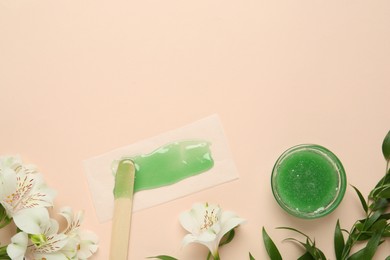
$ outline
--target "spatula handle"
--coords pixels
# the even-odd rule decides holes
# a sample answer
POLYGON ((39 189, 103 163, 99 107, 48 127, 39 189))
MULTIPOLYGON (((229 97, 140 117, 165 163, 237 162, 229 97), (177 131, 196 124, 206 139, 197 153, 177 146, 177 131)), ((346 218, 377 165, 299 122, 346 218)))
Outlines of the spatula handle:
POLYGON ((128 260, 128 254, 130 234, 131 221, 132 209, 132 199, 126 198, 119 198, 115 200, 114 209, 114 215, 112 225, 111 245, 110 254, 110 260, 128 260))
POLYGON ((130 159, 125 159, 120 161, 118 167, 115 177, 114 198, 114 211, 112 223, 111 246, 109 260, 127 260, 128 258, 129 245, 133 198, 135 171, 134 163, 130 159))

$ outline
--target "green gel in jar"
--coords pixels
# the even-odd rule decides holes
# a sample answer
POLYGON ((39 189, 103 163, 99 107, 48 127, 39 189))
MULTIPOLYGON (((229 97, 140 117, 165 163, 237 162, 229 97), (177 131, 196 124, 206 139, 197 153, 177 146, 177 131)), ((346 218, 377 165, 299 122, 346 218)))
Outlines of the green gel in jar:
POLYGON ((303 144, 291 148, 284 152, 278 159, 273 169, 271 180, 272 191, 276 200, 283 209, 294 216, 307 219, 314 218, 318 218, 326 215, 333 211, 340 203, 345 193, 346 187, 346 178, 344 169, 338 158, 330 151, 322 146, 309 144, 303 144))
MULTIPOLYGON (((210 148, 210 142, 203 140, 184 140, 167 144, 158 148, 154 151, 148 154, 143 154, 129 157, 125 157, 133 161, 135 168, 135 173, 134 192, 170 185, 192 176, 200 174, 212 168, 214 164, 210 148)), ((116 165, 114 165, 114 173, 116 165)))

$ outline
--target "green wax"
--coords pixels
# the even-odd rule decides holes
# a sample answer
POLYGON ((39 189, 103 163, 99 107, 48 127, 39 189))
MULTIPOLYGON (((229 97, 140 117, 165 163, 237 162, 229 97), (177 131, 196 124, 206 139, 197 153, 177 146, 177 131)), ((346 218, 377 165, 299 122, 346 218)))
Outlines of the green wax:
POLYGON ((134 178, 134 165, 132 161, 128 159, 124 159, 119 162, 118 168, 115 175, 115 182, 114 191, 113 191, 115 199, 120 198, 131 198, 133 194, 134 178))
POLYGON ((204 172, 212 168, 214 164, 210 149, 210 143, 203 140, 185 140, 168 144, 161 147, 149 154, 138 155, 130 158, 134 163, 136 171, 135 175, 134 192, 143 190, 156 188, 172 184, 184 179, 204 172))
POLYGON ((278 170, 278 174, 276 178, 278 194, 279 194, 281 200, 290 208, 299 212, 319 212, 325 209, 335 198, 338 193, 339 185, 339 178, 334 165, 324 156, 312 150, 303 150, 292 154, 285 158, 280 164, 278 170))

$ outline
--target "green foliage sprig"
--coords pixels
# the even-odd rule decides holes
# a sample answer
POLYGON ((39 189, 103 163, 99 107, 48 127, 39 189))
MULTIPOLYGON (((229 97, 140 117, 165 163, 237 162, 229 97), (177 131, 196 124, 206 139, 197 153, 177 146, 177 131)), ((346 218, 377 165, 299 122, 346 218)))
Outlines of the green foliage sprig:
MULTIPOLYGON (((384 140, 382 146, 382 150, 386 163, 386 169, 384 177, 380 180, 369 194, 367 200, 356 187, 352 186, 357 194, 366 217, 356 221, 349 231, 341 228, 339 220, 337 221, 334 234, 334 247, 336 260, 363 260, 372 259, 378 248, 390 235, 390 213, 387 212, 390 206, 390 171, 389 167, 390 163, 390 130, 384 140), (365 243, 362 249, 351 254, 353 248, 359 243, 365 243)), ((298 243, 305 251, 303 255, 298 258, 298 260, 324 260, 328 259, 320 249, 316 247, 315 240, 310 239, 307 235, 293 228, 285 227, 281 227, 281 229, 287 229, 296 232, 306 238, 304 242, 298 240, 294 238, 287 238, 286 240, 298 243)), ((269 236, 263 227, 263 240, 267 253, 271 260, 278 260, 283 259, 275 244, 269 236)), ((255 259, 250 254, 250 260, 255 259)), ((390 255, 385 259, 390 260, 390 255)))

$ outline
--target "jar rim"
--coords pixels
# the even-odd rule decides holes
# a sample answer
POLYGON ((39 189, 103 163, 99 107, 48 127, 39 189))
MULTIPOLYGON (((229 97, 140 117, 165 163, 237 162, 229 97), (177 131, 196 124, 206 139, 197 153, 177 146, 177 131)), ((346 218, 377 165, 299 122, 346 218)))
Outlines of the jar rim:
POLYGON ((328 149, 320 145, 314 144, 301 144, 289 148, 282 153, 277 160, 274 165, 271 176, 271 186, 273 194, 275 199, 282 208, 287 212, 292 215, 300 218, 309 219, 318 218, 327 215, 335 210, 341 202, 344 196, 346 189, 346 176, 344 168, 341 162, 335 154, 328 149), (279 195, 277 179, 279 167, 282 163, 292 155, 302 151, 309 151, 321 155, 321 157, 325 159, 331 164, 338 179, 338 184, 337 191, 332 200, 328 204, 321 207, 312 211, 300 211, 296 209, 284 201, 282 197, 279 195))

